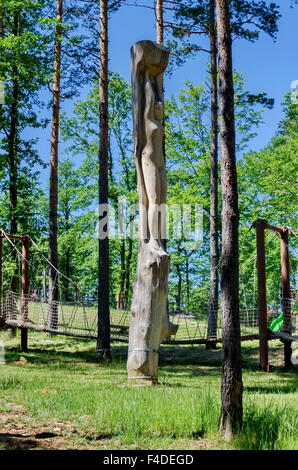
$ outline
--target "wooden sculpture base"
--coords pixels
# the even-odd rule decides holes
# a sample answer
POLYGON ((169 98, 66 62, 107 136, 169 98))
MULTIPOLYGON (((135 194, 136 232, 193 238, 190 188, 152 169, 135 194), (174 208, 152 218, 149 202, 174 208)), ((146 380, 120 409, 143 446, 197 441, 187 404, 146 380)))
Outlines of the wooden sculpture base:
POLYGON ((152 248, 148 243, 140 242, 138 256, 136 280, 134 288, 131 312, 131 319, 129 333, 129 345, 127 366, 129 382, 138 385, 155 385, 158 381, 158 371, 159 351, 161 342, 167 337, 176 333, 178 326, 171 324, 168 320, 167 309, 168 287, 169 257, 166 252, 152 248))

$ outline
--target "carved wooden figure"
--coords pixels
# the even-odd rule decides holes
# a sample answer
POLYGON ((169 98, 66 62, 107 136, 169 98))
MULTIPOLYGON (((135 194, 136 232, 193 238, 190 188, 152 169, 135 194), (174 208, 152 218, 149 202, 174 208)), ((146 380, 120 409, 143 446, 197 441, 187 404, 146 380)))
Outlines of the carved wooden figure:
POLYGON ((134 124, 134 151, 137 170, 139 202, 140 206, 139 239, 139 246, 136 279, 134 287, 129 335, 129 346, 127 366, 129 379, 140 384, 156 384, 158 379, 158 359, 160 345, 163 339, 176 332, 178 327, 168 322, 167 308, 168 286, 169 258, 165 248, 166 232, 166 213, 165 209, 167 189, 167 182, 163 150, 164 128, 163 119, 164 111, 163 88, 163 75, 168 62, 169 52, 167 48, 150 41, 139 41, 131 49, 132 61, 133 118, 134 124))

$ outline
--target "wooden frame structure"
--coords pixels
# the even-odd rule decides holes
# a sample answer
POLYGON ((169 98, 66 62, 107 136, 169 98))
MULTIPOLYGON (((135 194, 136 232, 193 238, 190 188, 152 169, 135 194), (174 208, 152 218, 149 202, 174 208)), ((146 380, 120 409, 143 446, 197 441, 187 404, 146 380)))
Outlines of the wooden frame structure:
MULTIPOLYGON (((14 241, 20 241, 22 244, 22 269, 21 292, 21 313, 22 321, 24 322, 28 321, 28 305, 29 283, 29 257, 30 237, 26 235, 24 236, 11 235, 7 234, 2 230, 0 230, 0 314, 2 313, 3 291, 3 268, 2 261, 3 243, 3 239, 6 239, 14 241)), ((21 328, 21 351, 25 353, 28 349, 28 328, 21 328)))
MULTIPOLYGON (((282 309, 284 313, 284 318, 285 332, 290 334, 291 314, 290 304, 289 300, 291 295, 290 288, 290 268, 288 242, 290 227, 278 227, 270 225, 267 220, 262 219, 258 219, 251 226, 256 229, 257 260, 258 282, 258 300, 259 318, 260 370, 270 372, 271 368, 269 364, 268 345, 269 333, 267 327, 267 306, 266 283, 265 239, 265 230, 272 230, 280 236, 281 269, 282 291, 282 309)), ((286 369, 291 368, 291 357, 292 351, 290 341, 284 341, 284 365, 286 369)))

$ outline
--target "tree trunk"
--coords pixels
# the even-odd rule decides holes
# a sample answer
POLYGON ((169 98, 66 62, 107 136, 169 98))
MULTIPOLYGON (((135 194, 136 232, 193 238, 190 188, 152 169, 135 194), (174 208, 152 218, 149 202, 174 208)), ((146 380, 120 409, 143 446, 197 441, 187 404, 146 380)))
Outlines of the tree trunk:
MULTIPOLYGON (((16 215, 17 207, 17 148, 18 126, 18 117, 19 95, 18 67, 15 60, 13 67, 12 92, 11 113, 10 128, 8 142, 8 151, 9 173, 10 218, 10 234, 17 234, 17 213, 16 215)), ((15 12, 14 19, 13 36, 18 37, 19 35, 19 14, 15 12)))
MULTIPOLYGON (((15 63, 13 64, 12 95, 10 118, 10 128, 8 142, 8 153, 9 175, 9 196, 10 218, 10 234, 17 234, 18 228, 17 213, 18 191, 18 164, 17 159, 18 119, 19 95, 18 65, 15 58, 15 63)), ((11 290, 16 293, 18 289, 18 271, 17 267, 18 259, 18 255, 16 251, 13 251, 12 255, 15 265, 14 273, 11 280, 11 290)), ((14 15, 13 36, 18 37, 19 35, 19 14, 17 11, 14 15)), ((15 337, 17 328, 15 327, 11 327, 7 329, 9 337, 15 337)))
POLYGON ((65 259, 65 274, 67 278, 65 280, 65 299, 66 301, 70 301, 70 294, 69 283, 69 279, 71 275, 71 250, 69 249, 66 250, 65 259))
MULTIPOLYGON (((70 296, 70 284, 69 280, 71 276, 71 248, 67 247, 64 255, 65 257, 65 261, 63 264, 63 271, 66 277, 61 282, 58 287, 60 288, 60 298, 64 301, 68 301, 72 300, 70 296)), ((71 227, 69 222, 71 209, 69 207, 68 201, 67 201, 63 210, 62 215, 64 222, 62 229, 64 233, 68 234, 71 227)), ((59 190, 59 184, 58 186, 58 192, 59 190)), ((62 265, 61 259, 60 262, 62 265)))
MULTIPOLYGON (((216 36, 215 13, 215 0, 210 0, 210 15, 209 28, 210 50, 211 76, 211 143, 210 162, 211 166, 210 185, 210 295, 209 302, 208 329, 207 338, 216 338, 217 334, 218 298, 219 283, 218 266, 219 261, 218 230, 218 102, 217 71, 217 53, 216 36)), ((214 347, 215 343, 209 343, 206 348, 214 347)))
POLYGON ((56 329, 58 321, 58 310, 56 302, 58 299, 58 281, 57 277, 58 259, 58 238, 57 234, 58 230, 57 225, 58 199, 58 157, 59 135, 60 111, 60 90, 61 68, 61 36, 63 32, 60 24, 63 18, 63 0, 57 0, 56 7, 57 11, 56 16, 57 23, 55 33, 54 58, 54 68, 52 92, 52 97, 53 101, 52 108, 51 150, 50 155, 50 186, 49 209, 49 260, 51 264, 49 271, 49 325, 51 329, 56 329))
POLYGON ((19 89, 18 79, 16 78, 17 70, 17 66, 13 66, 13 86, 12 93, 11 116, 11 120, 9 138, 9 150, 8 154, 9 166, 9 185, 10 207, 10 234, 17 234, 17 217, 16 213, 17 209, 17 136, 18 116, 17 118, 18 111, 19 89))
POLYGON ((3 10, 2 12, 2 8, 0 5, 0 37, 3 38, 4 36, 4 28, 2 16, 3 10))
MULTIPOLYGON (((164 11, 163 0, 156 0, 155 6, 156 26, 156 40, 157 44, 163 44, 164 40, 164 11)), ((163 141, 163 149, 164 159, 166 163, 166 143, 165 136, 164 134, 163 141)), ((167 300, 167 310, 168 320, 169 318, 169 304, 167 300)), ((165 249, 167 248, 167 241, 166 239, 163 241, 165 249)), ((163 122, 164 128, 165 126, 165 119, 164 117, 163 122)), ((164 97, 164 88, 162 91, 163 95, 163 99, 164 97)), ((163 89, 163 85, 162 83, 162 87, 163 89)))
POLYGON ((189 309, 190 290, 190 286, 189 269, 189 257, 186 250, 184 250, 184 252, 186 260, 186 293, 187 305, 189 309))
POLYGON ((222 210, 222 256, 221 289, 223 355, 222 362, 221 397, 222 404, 221 408, 220 431, 224 438, 229 440, 242 424, 242 379, 239 311, 239 266, 238 229, 239 221, 237 183, 235 145, 234 97, 230 21, 229 0, 217 0, 217 26, 219 65, 220 89, 220 104, 221 124, 220 128, 221 160, 221 177, 223 205, 222 210))
MULTIPOLYGON (((290 268, 289 245, 289 229, 286 227, 280 235, 281 266, 282 288, 282 310, 284 314, 284 322, 283 331, 291 335, 292 334, 291 321, 291 303, 290 274, 290 268)), ((292 351, 292 343, 288 341, 284 341, 284 364, 285 370, 290 370, 294 367, 291 361, 292 351)))
POLYGON ((163 0, 156 0, 155 12, 156 14, 156 41, 159 45, 163 43, 164 30, 163 15, 163 0))
POLYGON ((180 265, 180 259, 181 253, 180 242, 178 242, 177 250, 178 250, 179 257, 179 261, 177 265, 178 284, 177 289, 177 296, 176 300, 177 310, 181 310, 182 305, 182 275, 180 265))
MULTIPOLYGON (((108 205, 108 184, 109 162, 108 113, 108 4, 107 0, 100 0, 100 141, 99 164, 99 204, 104 205, 108 205)), ((104 236, 99 236, 99 264, 98 287, 98 330, 97 349, 100 357, 110 357, 110 322, 109 299, 109 249, 108 226, 108 220, 107 222, 104 236)), ((107 206, 103 214, 105 221, 108 217, 107 206)))
POLYGON ((57 0, 56 8, 57 9, 54 54, 54 69, 52 93, 53 95, 52 118, 51 144, 50 165, 50 195, 49 218, 49 258, 51 265, 49 271, 49 326, 53 329, 57 329, 58 319, 58 310, 56 302, 58 299, 58 281, 57 277, 58 259, 58 229, 57 224, 58 202, 58 158, 59 136, 60 112, 60 90, 61 68, 61 40, 62 30, 61 25, 63 13, 63 0, 57 0))
POLYGON ((127 309, 129 304, 130 281, 130 271, 132 255, 133 245, 133 241, 130 237, 128 240, 128 251, 126 261, 125 281, 124 299, 125 303, 124 307, 127 309))
POLYGON ((125 299, 124 294, 125 296, 124 290, 125 292, 125 276, 126 270, 125 249, 125 239, 122 239, 120 243, 120 255, 121 265, 120 280, 120 284, 117 301, 117 308, 119 309, 123 309, 125 299))

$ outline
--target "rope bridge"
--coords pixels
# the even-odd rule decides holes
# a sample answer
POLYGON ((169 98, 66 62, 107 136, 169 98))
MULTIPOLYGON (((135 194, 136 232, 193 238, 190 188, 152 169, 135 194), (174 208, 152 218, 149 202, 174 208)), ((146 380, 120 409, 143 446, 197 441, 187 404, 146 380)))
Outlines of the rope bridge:
MULTIPOLYGON (((51 307, 46 299, 35 299, 31 294, 25 298, 19 293, 8 291, 5 296, 2 306, 2 315, 7 325, 55 334, 92 339, 97 338, 97 320, 98 312, 96 306, 88 306, 81 302, 53 302, 51 307), (57 314, 55 324, 51 322, 51 312, 54 308, 57 314), (26 316, 22 309, 26 304, 26 316)), ((170 320, 174 323, 179 325, 176 335, 165 341, 169 343, 197 343, 206 342, 208 325, 207 313, 198 318, 183 312, 178 312, 170 315, 170 320)), ((127 341, 130 317, 130 310, 118 310, 111 308, 111 339, 121 341, 127 341)), ((240 320, 242 337, 258 336, 258 315, 257 309, 246 310, 240 311, 240 320)), ((219 309, 217 324, 217 341, 221 342, 221 316, 219 309)))
MULTIPOLYGON (((93 305, 88 306, 81 302, 55 302, 56 324, 51 323, 50 316, 51 309, 47 299, 35 299, 32 295, 28 295, 26 299, 19 293, 8 291, 4 298, 1 310, 1 314, 7 325, 21 328, 25 328, 48 333, 88 339, 97 339, 98 314, 97 307, 93 305), (26 316, 22 309, 26 304, 26 316)), ((164 341, 165 344, 204 344, 209 341, 221 342, 222 330, 221 311, 219 306, 217 322, 216 337, 207 339, 208 322, 207 313, 197 318, 184 312, 178 312, 170 315, 170 320, 174 323, 179 325, 176 335, 164 341)), ((112 341, 128 342, 128 334, 130 315, 129 310, 119 310, 111 308, 111 337, 112 341)), ((258 308, 240 310, 240 327, 242 340, 258 339, 259 331, 258 308)), ((290 324, 280 324, 280 330, 272 333, 272 337, 295 341, 293 336, 298 333, 298 310, 294 300, 286 299, 291 308, 290 324)), ((269 307, 268 326, 282 315, 277 307, 273 312, 269 307)))
MULTIPOLYGON (((1 251, 2 253, 2 238, 8 239, 11 250, 4 260, 11 259, 11 254, 20 265, 18 276, 24 278, 24 273, 30 269, 31 285, 25 283, 26 290, 32 294, 24 292, 24 280, 23 278, 21 293, 13 289, 13 281, 6 283, 2 292, 2 275, 5 270, 5 264, 1 263, 0 277, 1 291, 0 313, 0 317, 7 325, 25 330, 29 329, 53 334, 90 339, 96 339, 98 332, 98 314, 97 305, 91 305, 85 302, 78 286, 68 277, 56 270, 57 279, 63 278, 72 286, 75 294, 75 300, 71 302, 62 300, 49 302, 49 296, 46 288, 47 282, 45 273, 51 265, 48 259, 34 241, 30 239, 30 244, 36 250, 29 260, 28 252, 21 251, 20 244, 30 237, 16 237, 8 236, 4 231, 0 231, 1 251), (39 263, 37 269, 32 260, 35 257, 39 263), (46 269, 41 264, 41 259, 46 265, 46 269), (31 289, 37 285, 40 289, 31 289), (42 275, 38 274, 42 267, 42 275), (55 316, 51 315, 54 310, 55 316)), ((170 314, 170 321, 179 326, 177 333, 163 342, 167 344, 203 344, 222 341, 222 323, 220 303, 211 316, 215 324, 208 324, 208 311, 191 314, 181 311, 170 314), (210 330, 215 332, 214 336, 207 338, 210 330)), ((287 310, 286 322, 280 319, 278 331, 272 332, 271 338, 279 338, 286 341, 296 341, 294 334, 298 332, 298 310, 296 300, 297 294, 291 299, 282 299, 278 302, 276 307, 267 306, 268 315, 267 322, 269 327, 275 318, 281 317, 283 311, 287 310)), ((242 340, 259 339, 259 310, 257 306, 250 308, 245 300, 245 308, 240 309, 240 328, 242 340)), ((112 341, 128 342, 128 333, 130 318, 130 311, 110 308, 111 337, 112 341)), ((15 270, 10 277, 16 277, 15 270)))
POLYGON ((86 307, 82 304, 71 302, 64 302, 54 301, 50 305, 46 299, 35 299, 29 295, 25 298, 20 294, 11 291, 7 291, 2 307, 2 315, 7 325, 55 334, 59 334, 83 338, 88 338, 92 339, 97 337, 97 312, 95 308, 86 307), (22 304, 26 304, 26 317, 25 319, 22 310, 22 304), (52 321, 51 312, 54 310, 57 314, 55 317, 55 322, 52 321))

